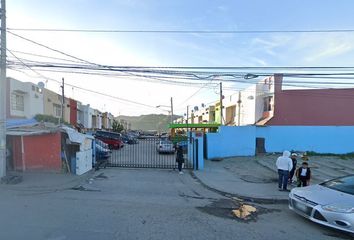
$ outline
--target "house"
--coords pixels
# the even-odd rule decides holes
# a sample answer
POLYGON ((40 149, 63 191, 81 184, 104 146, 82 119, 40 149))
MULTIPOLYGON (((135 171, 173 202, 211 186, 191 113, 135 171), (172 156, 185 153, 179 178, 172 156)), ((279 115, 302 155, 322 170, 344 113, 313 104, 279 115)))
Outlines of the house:
POLYGON ((70 118, 69 116, 70 121, 69 123, 73 126, 77 126, 78 120, 78 103, 77 101, 73 99, 69 99, 70 116, 70 118))
MULTIPOLYGON (((224 98, 223 101, 223 117, 224 125, 235 126, 239 126, 252 125, 260 122, 261 121, 266 121, 273 116, 274 94, 274 76, 269 77, 265 78, 258 82, 245 89, 224 98)), ((220 118, 220 104, 217 103, 216 107, 218 108, 216 114, 216 118, 218 122, 220 118)))
POLYGON ((30 82, 22 82, 17 80, 13 78, 7 78, 7 101, 6 112, 7 118, 27 118, 29 119, 33 117, 38 114, 43 114, 44 109, 43 108, 43 90, 36 85, 30 82))
MULTIPOLYGON (((62 119, 61 118, 62 116, 62 96, 48 89, 43 89, 44 114, 47 115, 62 119)), ((64 103, 63 108, 64 114, 64 118, 62 121, 69 123, 70 121, 70 101, 68 98, 64 98, 64 103)))
POLYGON ((78 122, 84 126, 84 128, 88 129, 92 129, 92 115, 94 114, 94 110, 90 107, 90 104, 85 105, 81 103, 78 103, 78 122))
POLYGON ((205 123, 214 123, 215 121, 215 106, 213 105, 209 105, 208 107, 204 107, 202 113, 202 122, 205 123))
POLYGON ((281 125, 334 126, 350 126, 354 125, 354 88, 340 89, 309 89, 283 90, 283 75, 274 75, 275 82, 274 103, 273 117, 271 117, 263 124, 268 125, 281 125))
POLYGON ((91 116, 92 118, 92 128, 95 129, 102 129, 102 114, 99 110, 95 109, 93 109, 93 112, 91 116))
POLYGON ((102 114, 102 126, 103 128, 108 130, 112 129, 113 121, 114 117, 111 113, 107 112, 106 112, 102 114))

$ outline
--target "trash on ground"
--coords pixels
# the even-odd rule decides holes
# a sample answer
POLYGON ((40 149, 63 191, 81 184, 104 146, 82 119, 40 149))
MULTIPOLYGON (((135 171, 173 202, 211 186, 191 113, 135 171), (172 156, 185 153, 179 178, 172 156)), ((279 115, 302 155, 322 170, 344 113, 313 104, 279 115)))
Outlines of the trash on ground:
POLYGON ((254 207, 249 205, 246 205, 242 204, 238 209, 232 210, 233 215, 237 217, 237 218, 244 219, 246 218, 253 213, 257 211, 258 210, 254 207))

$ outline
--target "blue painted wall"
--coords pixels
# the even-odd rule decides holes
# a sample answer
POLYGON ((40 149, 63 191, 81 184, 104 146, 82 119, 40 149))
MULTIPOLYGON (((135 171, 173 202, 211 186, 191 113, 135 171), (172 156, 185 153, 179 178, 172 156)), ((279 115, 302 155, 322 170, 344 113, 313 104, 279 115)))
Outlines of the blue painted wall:
POLYGON ((252 126, 230 127, 223 126, 219 128, 219 133, 207 133, 207 159, 240 156, 251 156, 255 155, 256 137, 265 138, 265 148, 267 152, 281 152, 285 150, 304 151, 313 151, 319 153, 327 153, 342 154, 354 152, 354 126, 274 126, 260 127, 252 126))
POLYGON ((256 127, 252 126, 231 127, 224 126, 220 127, 218 133, 207 133, 207 159, 218 158, 222 157, 245 156, 253 156, 255 153, 255 145, 256 127))
POLYGON ((203 156, 204 150, 204 140, 203 136, 197 137, 195 133, 193 132, 189 132, 189 135, 190 137, 188 141, 188 161, 193 161, 194 170, 203 170, 204 168, 204 154, 203 156), (196 165, 197 166, 196 162, 198 162, 198 169, 196 169, 196 165), (195 146, 198 144, 198 147, 195 146), (198 150, 198 155, 197 152, 197 148, 198 150), (192 141, 189 140, 192 139, 192 141))
POLYGON ((326 153, 343 154, 351 152, 354 152, 354 126, 271 126, 267 127, 257 127, 256 136, 265 138, 265 147, 267 152, 281 152, 284 150, 307 151, 313 151, 319 153, 326 153))

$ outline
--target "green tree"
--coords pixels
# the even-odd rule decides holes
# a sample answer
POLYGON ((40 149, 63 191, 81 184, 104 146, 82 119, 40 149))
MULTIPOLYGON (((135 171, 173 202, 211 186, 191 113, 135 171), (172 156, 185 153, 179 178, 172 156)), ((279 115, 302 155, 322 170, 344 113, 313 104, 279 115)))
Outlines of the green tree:
POLYGON ((119 133, 123 131, 124 129, 123 125, 118 122, 119 121, 114 120, 112 126, 113 131, 119 133))

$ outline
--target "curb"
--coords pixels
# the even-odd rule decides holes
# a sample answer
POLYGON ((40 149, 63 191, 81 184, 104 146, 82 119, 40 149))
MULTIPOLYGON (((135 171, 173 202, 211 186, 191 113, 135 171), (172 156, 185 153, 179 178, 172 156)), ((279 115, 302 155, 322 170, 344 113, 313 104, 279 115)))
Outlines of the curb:
POLYGON ((223 196, 230 198, 237 198, 245 202, 249 202, 261 204, 288 204, 288 199, 268 198, 262 198, 246 196, 238 194, 231 193, 219 190, 215 188, 211 187, 203 182, 193 171, 190 171, 190 173, 193 179, 197 180, 203 187, 209 190, 217 193, 223 196))

